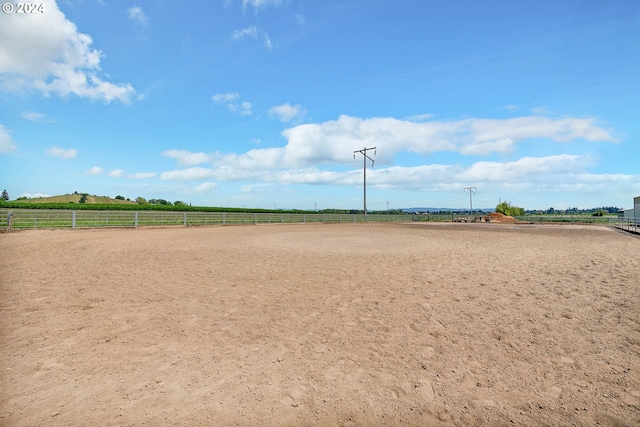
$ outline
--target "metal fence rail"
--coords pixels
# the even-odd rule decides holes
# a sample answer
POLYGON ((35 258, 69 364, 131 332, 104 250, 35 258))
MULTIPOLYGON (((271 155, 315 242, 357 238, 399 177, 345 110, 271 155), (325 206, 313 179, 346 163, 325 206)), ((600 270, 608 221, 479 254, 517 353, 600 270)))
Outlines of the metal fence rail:
POLYGON ((514 217, 518 220, 521 221, 537 223, 575 224, 577 223, 582 224, 596 224, 607 225, 612 218, 604 216, 603 217, 587 215, 527 215, 525 216, 520 216, 514 217))
POLYGON ((640 234, 640 218, 618 218, 614 219, 611 219, 609 224, 614 227, 623 230, 637 234, 640 234))
MULTIPOLYGON (((11 209, 0 209, 0 230, 9 230, 9 215, 11 211, 11 228, 18 230, 26 229, 89 228, 123 227, 132 228, 152 226, 195 226, 224 225, 318 223, 377 222, 420 221, 454 221, 460 215, 448 214, 413 215, 409 214, 367 214, 366 219, 363 214, 284 213, 205 212, 156 211, 82 210, 11 209)), ((527 215, 517 220, 534 223, 554 223, 563 224, 586 223, 607 225, 635 233, 640 233, 640 218, 621 218, 578 216, 527 215)))
MULTIPOLYGON (((253 213, 231 212, 203 212, 153 211, 112 211, 100 210, 96 211, 84 210, 73 211, 68 210, 0 209, 0 228, 7 230, 11 229, 20 230, 26 229, 87 228, 107 228, 120 227, 135 228, 145 226, 192 226, 260 224, 328 223, 364 222, 366 217, 362 214, 328 214, 314 213, 308 214, 286 213, 253 213)), ((366 222, 391 222, 411 220, 411 215, 367 214, 366 222)))

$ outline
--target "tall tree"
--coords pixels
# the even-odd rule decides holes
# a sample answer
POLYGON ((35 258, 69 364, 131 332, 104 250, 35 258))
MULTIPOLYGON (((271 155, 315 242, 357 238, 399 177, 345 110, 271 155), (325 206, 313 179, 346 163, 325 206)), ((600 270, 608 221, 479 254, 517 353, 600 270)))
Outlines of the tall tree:
POLYGON ((4 189, 0 197, 3 200, 8 201, 9 199, 9 195, 6 189, 4 189))
POLYGON ((523 216, 525 215, 525 211, 522 207, 513 206, 508 202, 502 202, 496 206, 496 212, 502 213, 509 216, 523 216))

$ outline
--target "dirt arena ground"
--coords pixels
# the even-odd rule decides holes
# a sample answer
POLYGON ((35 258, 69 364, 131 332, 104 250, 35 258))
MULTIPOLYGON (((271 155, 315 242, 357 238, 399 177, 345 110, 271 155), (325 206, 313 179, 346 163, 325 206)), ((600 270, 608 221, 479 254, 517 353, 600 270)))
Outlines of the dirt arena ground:
POLYGON ((640 239, 604 227, 479 224, 410 224, 283 225, 123 230, 27 231, 0 235, 0 426, 166 426, 273 426, 640 426, 640 239))

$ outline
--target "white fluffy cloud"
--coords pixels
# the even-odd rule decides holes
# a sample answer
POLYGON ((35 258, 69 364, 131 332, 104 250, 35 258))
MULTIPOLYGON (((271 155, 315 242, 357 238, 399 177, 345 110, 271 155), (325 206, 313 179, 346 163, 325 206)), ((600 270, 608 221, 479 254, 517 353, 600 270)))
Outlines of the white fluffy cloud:
POLYGON ((157 173, 153 172, 140 172, 129 175, 127 178, 132 179, 144 179, 153 178, 157 176, 157 173))
POLYGON ((248 5, 252 6, 256 11, 265 8, 269 6, 277 6, 283 3, 283 0, 242 0, 243 10, 247 10, 246 9, 248 5))
POLYGON ((306 115, 306 110, 302 106, 298 104, 293 106, 288 103, 286 103, 281 105, 270 108, 268 112, 270 116, 278 118, 281 122, 290 122, 296 119, 300 119, 306 115))
POLYGON ((484 155, 493 152, 508 152, 512 151, 515 147, 515 143, 512 139, 508 138, 504 138, 496 141, 483 142, 477 143, 473 143, 461 146, 459 150, 461 154, 468 155, 484 155))
POLYGON ((244 101, 239 104, 227 104, 227 108, 228 107, 230 111, 239 113, 241 116, 245 116, 253 114, 252 113, 252 105, 250 102, 244 101))
POLYGON ((534 114, 538 115, 542 115, 548 113, 548 107, 544 106, 539 106, 537 107, 531 108, 531 110, 534 114))
POLYGON ((0 32, 0 90, 13 91, 37 90, 48 96, 55 94, 63 96, 73 95, 106 102, 117 101, 128 103, 136 91, 127 83, 111 83, 102 79, 100 75, 100 59, 103 53, 92 47, 92 37, 78 32, 76 26, 65 17, 54 0, 43 0, 46 12, 41 14, 3 14, 0 32))
POLYGON ((239 98, 239 94, 237 93, 217 93, 219 94, 214 94, 211 99, 215 102, 217 103, 224 104, 230 103, 235 101, 239 98))
POLYGON ((566 142, 577 139, 612 142, 616 139, 603 128, 597 126, 592 118, 585 119, 573 118, 556 119, 534 116, 519 117, 510 119, 482 119, 476 118, 453 121, 429 121, 419 123, 391 118, 378 118, 364 119, 343 115, 337 119, 318 124, 304 124, 286 130, 282 133, 288 141, 283 153, 283 160, 286 165, 297 165, 302 166, 323 163, 333 163, 344 164, 350 162, 352 151, 367 146, 378 146, 378 160, 383 163, 391 163, 395 154, 402 151, 425 155, 436 152, 449 151, 469 155, 485 155, 494 152, 509 152, 520 141, 533 138, 545 138, 561 142, 566 142))
POLYGON ((5 155, 15 151, 17 147, 7 129, 7 128, 0 124, 0 155, 5 155))
POLYGON ((252 115, 252 103, 245 101, 240 102, 240 97, 238 93, 219 93, 213 95, 211 99, 218 104, 225 104, 230 111, 239 113, 242 116, 252 115))
MULTIPOLYGON (((376 188, 421 191, 441 191, 461 188, 470 184, 490 183, 494 186, 509 185, 530 189, 534 184, 538 188, 553 191, 564 185, 562 177, 572 176, 571 188, 578 188, 592 180, 586 170, 590 163, 589 157, 565 154, 539 157, 524 157, 514 161, 504 162, 478 161, 468 166, 429 164, 411 167, 390 166, 396 153, 407 152, 423 155, 446 151, 475 156, 513 151, 520 141, 533 138, 544 138, 563 143, 573 140, 612 142, 616 141, 609 132, 595 124, 595 120, 572 118, 554 119, 535 116, 506 119, 466 119, 455 121, 437 121, 417 122, 387 118, 364 119, 342 115, 338 120, 295 126, 282 132, 287 141, 286 146, 255 149, 239 154, 207 153, 195 153, 184 150, 169 150, 162 153, 188 168, 162 172, 160 178, 164 180, 203 180, 236 181, 253 180, 265 183, 304 184, 360 185, 362 179, 359 159, 357 169, 341 171, 319 169, 323 165, 354 165, 353 152, 365 146, 377 146, 376 167, 368 171, 368 182, 376 188)), ((286 108, 270 111, 272 115, 282 114, 285 118, 293 116, 292 107, 285 103, 286 108)), ((628 174, 602 177, 620 182, 631 182, 633 177, 628 174)))
POLYGON ((199 164, 206 163, 212 161, 212 156, 201 152, 195 153, 190 152, 186 150, 178 150, 175 149, 171 150, 163 151, 162 155, 177 160, 178 165, 183 166, 194 166, 199 164))
MULTIPOLYGON (((459 191, 470 182, 495 188, 503 187, 513 190, 517 188, 538 191, 588 191, 590 186, 613 184, 631 184, 637 177, 621 174, 592 174, 584 171, 587 162, 585 158, 573 155, 558 155, 542 157, 527 157, 511 162, 478 162, 468 166, 434 164, 411 167, 392 166, 387 168, 377 168, 369 169, 367 175, 368 183, 372 188, 422 192, 437 191, 459 191)), ((362 171, 358 169, 346 171, 332 171, 315 168, 269 169, 258 170, 238 169, 226 166, 207 167, 199 167, 163 172, 160 179, 182 181, 215 179, 221 181, 233 181, 258 180, 263 183, 329 185, 349 186, 362 184, 362 171)))
POLYGON ((135 23, 142 26, 146 26, 148 23, 148 18, 141 7, 135 6, 128 9, 127 12, 129 19, 135 23))
POLYGON ((161 180, 202 180, 209 179, 217 177, 217 173, 213 169, 200 167, 192 167, 192 168, 169 171, 162 172, 160 176, 161 180))
POLYGON ((54 123, 54 121, 50 120, 45 114, 29 111, 25 111, 21 113, 21 117, 22 119, 36 122, 47 123, 54 123))
POLYGON ((536 176, 546 179, 551 175, 563 174, 580 171, 586 166, 587 159, 576 155, 553 155, 555 156, 537 157, 525 157, 513 162, 489 162, 483 161, 475 163, 469 168, 457 174, 456 179, 469 182, 484 181, 517 182, 523 180, 529 180, 536 176))
POLYGON ((120 169, 116 169, 111 171, 107 174, 111 177, 117 178, 121 176, 124 172, 124 170, 120 169))
POLYGON ((257 40, 261 35, 264 40, 264 44, 266 48, 271 49, 273 45, 270 38, 268 33, 261 30, 255 26, 250 26, 242 29, 236 30, 232 33, 231 39, 236 40, 242 40, 248 38, 255 40, 257 40))
POLYGON ((47 154, 51 156, 58 157, 64 159, 72 159, 76 157, 78 153, 78 151, 74 149, 65 149, 57 147, 52 147, 46 151, 47 154))
POLYGON ((250 26, 243 29, 233 31, 232 38, 234 40, 241 40, 247 38, 257 39, 258 35, 258 28, 255 26, 250 26))
POLYGON ((195 192, 200 193, 207 193, 215 190, 217 186, 217 184, 212 182, 205 182, 203 183, 198 185, 194 188, 195 192))
POLYGON ((96 166, 93 167, 85 172, 84 175, 99 175, 103 173, 104 171, 104 169, 100 167, 96 166))

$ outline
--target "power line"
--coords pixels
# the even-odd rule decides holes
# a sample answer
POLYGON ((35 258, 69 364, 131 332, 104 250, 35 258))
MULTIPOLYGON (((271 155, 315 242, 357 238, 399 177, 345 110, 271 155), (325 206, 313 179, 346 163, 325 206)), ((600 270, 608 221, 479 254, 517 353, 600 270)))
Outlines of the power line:
MULTIPOLYGON (((359 153, 363 155, 363 160, 364 182, 364 218, 366 223, 366 220, 367 210, 366 205, 366 160, 369 159, 372 163, 372 169, 374 164, 374 160, 366 154, 367 151, 372 150, 376 150, 377 147, 366 148, 366 147, 363 149, 354 151, 354 158, 355 160, 355 153, 359 153)), ((374 156, 376 153, 376 151, 374 151, 374 156)))
POLYGON ((470 199, 470 215, 473 216, 472 203, 472 195, 476 193, 477 187, 466 187, 465 186, 464 191, 468 190, 469 191, 470 199))

